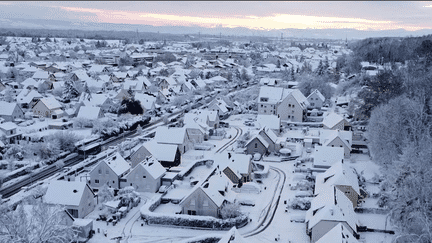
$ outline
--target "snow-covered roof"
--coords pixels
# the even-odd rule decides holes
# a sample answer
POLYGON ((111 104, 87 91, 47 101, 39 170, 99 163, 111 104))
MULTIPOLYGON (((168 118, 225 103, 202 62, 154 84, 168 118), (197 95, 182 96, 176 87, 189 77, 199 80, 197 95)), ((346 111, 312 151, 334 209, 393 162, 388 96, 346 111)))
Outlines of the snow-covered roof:
POLYGON ((325 98, 318 89, 316 89, 306 98, 310 99, 308 98, 311 97, 313 95, 317 95, 319 99, 323 102, 325 101, 325 98))
POLYGON ((49 75, 50 74, 46 71, 36 71, 32 77, 34 79, 48 79, 49 75))
POLYGON ((0 115, 10 116, 12 115, 15 108, 17 104, 18 103, 9 103, 4 101, 0 101, 0 115))
POLYGON ((109 97, 105 94, 91 94, 90 102, 87 98, 82 99, 82 101, 85 105, 86 106, 100 106, 106 102, 109 97))
POLYGON ((78 113, 77 118, 87 118, 85 119, 95 120, 99 118, 99 114, 101 109, 100 107, 90 106, 81 106, 78 113))
POLYGON ((313 156, 314 160, 314 167, 318 167, 327 168, 331 167, 333 164, 344 159, 344 148, 339 147, 319 146, 315 146, 315 150, 312 156, 313 156))
POLYGON ((214 158, 215 163, 220 166, 218 167, 223 171, 226 167, 230 167, 232 171, 241 177, 241 174, 248 174, 250 171, 251 162, 252 156, 248 154, 238 154, 231 152, 223 152, 225 153, 215 154, 213 158, 214 158))
POLYGON ((342 223, 339 223, 318 240, 316 243, 360 243, 342 223))
POLYGON ((311 201, 311 208, 307 211, 306 216, 306 222, 308 222, 308 228, 311 229, 317 224, 323 220, 327 221, 346 222, 356 233, 357 229, 358 221, 356 213, 354 211, 352 203, 345 194, 333 186, 328 187, 326 191, 320 194, 311 201))
POLYGON ((330 113, 326 116, 324 117, 323 122, 322 122, 325 127, 332 128, 337 124, 343 120, 347 121, 343 118, 343 117, 336 113, 332 112, 333 113, 330 113))
POLYGON ((257 135, 252 137, 246 144, 247 145, 251 142, 256 138, 262 143, 265 148, 269 148, 269 144, 270 145, 261 135, 257 134, 257 135))
POLYGON ((179 145, 184 143, 186 136, 186 129, 184 128, 170 128, 166 126, 160 126, 156 128, 156 132, 154 140, 158 143, 167 144, 175 144, 179 145))
POLYGON ((279 130, 280 128, 281 123, 280 122, 280 117, 279 117, 275 115, 268 115, 258 114, 257 117, 257 122, 260 127, 265 127, 279 130))
POLYGON ((177 145, 167 144, 158 144, 153 140, 148 142, 143 145, 158 161, 174 161, 175 159, 176 153, 178 148, 177 145))
POLYGON ((290 93, 297 102, 301 105, 303 109, 306 109, 309 105, 309 101, 307 99, 299 89, 292 89, 291 93, 290 93))
POLYGON ((4 122, 6 123, 1 123, 0 125, 0 129, 7 131, 12 130, 17 128, 17 125, 15 123, 11 122, 4 122))
POLYGON ((50 110, 58 109, 62 107, 62 106, 55 98, 51 96, 51 97, 42 98, 39 102, 43 102, 47 107, 50 110))
POLYGON ((159 162, 158 160, 151 156, 152 157, 147 157, 144 161, 138 164, 138 165, 143 167, 154 179, 156 179, 160 178, 165 174, 166 170, 159 162))
POLYGON ((355 192, 360 195, 359 185, 357 176, 354 172, 352 168, 347 165, 340 160, 332 165, 332 166, 323 173, 317 174, 316 179, 315 190, 315 194, 319 194, 325 191, 327 187, 334 185, 337 186, 341 185, 344 186, 348 186, 352 187, 355 192))
POLYGON ((142 76, 138 76, 136 79, 140 82, 142 82, 148 87, 152 85, 151 83, 146 77, 142 76))
POLYGON ((135 93, 135 100, 139 100, 140 101, 142 106, 147 110, 149 110, 153 109, 156 102, 156 97, 148 95, 149 94, 135 93))
POLYGON ((87 186, 86 182, 74 181, 63 181, 53 179, 55 180, 51 180, 46 193, 44 197, 44 201, 49 204, 55 204, 73 206, 79 206, 85 190, 87 186))
POLYGON ((349 148, 351 151, 352 137, 352 132, 350 131, 329 130, 327 130, 323 129, 323 130, 320 131, 320 142, 323 146, 327 146, 328 145, 333 141, 338 138, 343 142, 345 146, 349 148))
POLYGON ((130 168, 130 167, 129 163, 125 161, 123 157, 117 152, 111 156, 107 158, 103 161, 102 162, 106 163, 114 172, 115 174, 119 176, 123 174, 129 170, 130 168))
POLYGON ((284 89, 280 87, 261 86, 260 89, 258 100, 259 103, 262 103, 275 104, 281 101, 282 99, 282 95, 284 91, 284 89))

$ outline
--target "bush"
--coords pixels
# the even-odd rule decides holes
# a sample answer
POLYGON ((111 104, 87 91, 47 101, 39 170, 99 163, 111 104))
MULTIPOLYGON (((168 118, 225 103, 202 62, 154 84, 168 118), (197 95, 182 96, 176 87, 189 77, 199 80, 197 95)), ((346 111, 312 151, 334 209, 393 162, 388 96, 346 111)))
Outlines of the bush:
POLYGON ((237 203, 228 203, 224 205, 223 206, 220 212, 222 219, 236 218, 237 217, 241 216, 242 214, 240 210, 240 205, 237 203))

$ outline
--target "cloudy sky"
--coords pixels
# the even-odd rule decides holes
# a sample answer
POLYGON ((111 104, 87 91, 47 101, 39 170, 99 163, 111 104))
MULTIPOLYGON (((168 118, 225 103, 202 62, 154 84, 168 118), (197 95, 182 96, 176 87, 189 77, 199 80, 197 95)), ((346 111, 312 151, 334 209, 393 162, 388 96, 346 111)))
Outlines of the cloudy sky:
POLYGON ((139 24, 158 26, 179 26, 224 27, 243 27, 262 30, 291 28, 304 29, 339 29, 350 28, 360 30, 381 30, 404 29, 408 31, 427 29, 432 29, 432 2, 375 1, 357 2, 342 2, 338 1, 332 2, 262 2, 258 1, 248 2, 202 2, 198 1, 188 2, 177 1, 173 2, 164 1, 158 2, 127 2, 123 1, 113 2, 98 1, 94 2, 71 2, 67 1, 59 2, 2 2, 0 4, 0 19, 10 19, 14 18, 56 20, 64 20, 74 22, 85 22, 139 24))

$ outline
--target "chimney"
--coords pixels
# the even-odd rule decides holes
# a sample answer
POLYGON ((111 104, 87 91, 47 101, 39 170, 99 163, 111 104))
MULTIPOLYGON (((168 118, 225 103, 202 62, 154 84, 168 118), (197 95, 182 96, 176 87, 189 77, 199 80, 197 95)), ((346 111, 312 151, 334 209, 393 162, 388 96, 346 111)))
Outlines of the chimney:
POLYGON ((228 153, 228 159, 232 158, 231 157, 231 153, 228 153))

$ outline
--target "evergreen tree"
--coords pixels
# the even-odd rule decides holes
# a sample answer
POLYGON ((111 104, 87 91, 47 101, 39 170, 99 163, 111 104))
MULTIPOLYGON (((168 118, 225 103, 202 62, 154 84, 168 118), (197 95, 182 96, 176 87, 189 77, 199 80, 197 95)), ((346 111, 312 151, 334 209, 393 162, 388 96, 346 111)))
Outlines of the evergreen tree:
POLYGON ((316 72, 318 73, 316 74, 320 76, 324 74, 324 68, 322 60, 320 60, 318 67, 316 72))
POLYGON ((79 96, 79 92, 75 86, 73 80, 71 79, 67 79, 64 84, 63 94, 63 98, 66 99, 70 99, 75 98, 79 96))
POLYGON ((295 75, 294 70, 294 66, 292 66, 291 69, 291 80, 294 81, 295 81, 295 75))

